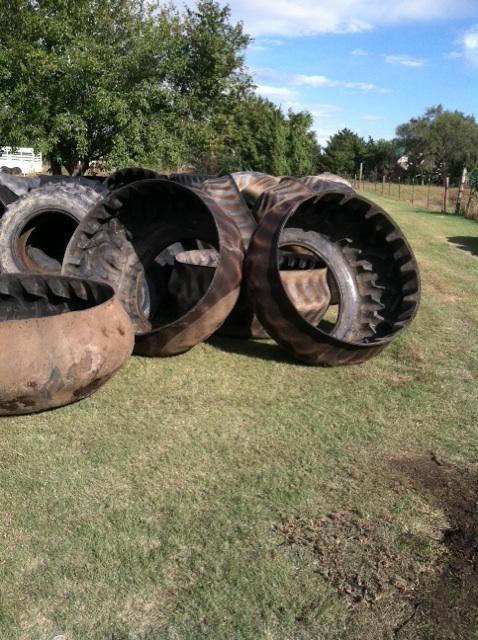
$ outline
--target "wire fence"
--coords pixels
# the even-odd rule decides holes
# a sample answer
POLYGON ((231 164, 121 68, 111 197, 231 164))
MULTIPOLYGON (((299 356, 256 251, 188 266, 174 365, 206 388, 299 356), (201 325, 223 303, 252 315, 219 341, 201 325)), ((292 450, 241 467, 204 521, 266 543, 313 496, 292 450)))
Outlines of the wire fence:
POLYGON ((359 180, 355 177, 351 180, 355 189, 362 191, 379 195, 401 201, 407 202, 419 208, 423 208, 432 212, 439 212, 449 214, 456 214, 478 220, 478 194, 472 192, 469 186, 465 185, 461 195, 459 210, 457 210, 457 203, 459 195, 459 188, 436 185, 430 183, 422 184, 401 181, 395 182, 385 180, 359 180))

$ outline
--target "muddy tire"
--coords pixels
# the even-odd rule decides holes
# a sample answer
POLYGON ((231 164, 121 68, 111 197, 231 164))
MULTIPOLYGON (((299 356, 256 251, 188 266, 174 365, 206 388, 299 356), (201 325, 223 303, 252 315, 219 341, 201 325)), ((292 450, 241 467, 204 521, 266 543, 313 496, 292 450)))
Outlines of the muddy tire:
POLYGON ((8 206, 0 222, 0 270, 4 272, 17 273, 46 273, 51 274, 60 273, 63 257, 68 243, 78 224, 86 215, 103 197, 103 193, 91 187, 76 183, 61 183, 48 184, 31 191, 8 206))

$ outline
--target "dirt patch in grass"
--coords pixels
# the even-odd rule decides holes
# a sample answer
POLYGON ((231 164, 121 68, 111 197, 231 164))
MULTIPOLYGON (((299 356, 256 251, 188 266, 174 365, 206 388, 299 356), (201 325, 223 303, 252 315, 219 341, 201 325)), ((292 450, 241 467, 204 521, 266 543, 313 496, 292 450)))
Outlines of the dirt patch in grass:
POLYGON ((373 627, 372 637, 446 640, 475 638, 478 618, 478 485, 477 476, 431 454, 424 457, 403 457, 390 462, 381 480, 390 490, 403 496, 409 492, 420 498, 425 506, 421 517, 426 519, 426 511, 442 513, 441 522, 448 522, 447 526, 436 527, 432 523, 416 532, 404 530, 396 516, 384 512, 382 522, 369 519, 352 507, 315 518, 284 518, 274 529, 282 539, 280 544, 299 554, 303 560, 308 556, 310 565, 333 589, 349 610, 351 624, 362 639, 367 623, 373 627))
POLYGON ((478 479, 475 472, 458 467, 432 454, 428 457, 407 457, 394 461, 393 468, 411 490, 419 493, 434 507, 442 510, 448 521, 448 527, 440 532, 444 554, 436 566, 433 579, 423 584, 414 597, 417 613, 414 625, 420 637, 432 637, 436 640, 449 640, 461 638, 476 638, 478 618, 478 479))
MULTIPOLYGON (((283 538, 283 545, 293 547, 301 555, 307 554, 315 572, 332 587, 349 611, 349 630, 354 632, 354 638, 398 638, 402 629, 415 617, 417 610, 415 595, 424 576, 434 574, 434 565, 430 564, 426 555, 421 556, 419 550, 407 554, 400 551, 401 546, 387 528, 387 523, 382 527, 362 516, 358 510, 347 509, 314 519, 304 520, 286 519, 278 525, 277 531, 283 538)), ((304 611, 297 619, 298 623, 304 622, 310 611, 304 611)))

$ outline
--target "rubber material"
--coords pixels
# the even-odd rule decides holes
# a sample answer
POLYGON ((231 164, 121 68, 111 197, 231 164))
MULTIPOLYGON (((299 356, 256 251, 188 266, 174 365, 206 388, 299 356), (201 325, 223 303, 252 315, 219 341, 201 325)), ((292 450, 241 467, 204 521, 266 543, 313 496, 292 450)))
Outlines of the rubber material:
POLYGON ((110 192, 130 184, 147 179, 153 179, 165 177, 155 171, 139 167, 133 167, 129 168, 125 168, 118 170, 105 179, 103 184, 110 192))
POLYGON ((378 353, 410 324, 418 309, 420 290, 418 267, 409 245, 393 220, 380 207, 353 193, 345 196, 343 192, 327 192, 317 195, 300 182, 287 179, 263 194, 256 206, 256 215, 261 221, 252 239, 245 265, 245 272, 248 288, 256 314, 269 333, 283 346, 304 362, 317 365, 336 365, 363 362, 378 353), (343 298, 358 290, 363 300, 361 321, 356 325, 339 322, 337 332, 327 333, 305 321, 293 306, 280 281, 277 255, 282 233, 288 227, 321 234, 334 244, 340 246, 346 260, 356 271, 356 287, 347 286, 346 271, 341 272, 333 263, 327 262, 343 298))
POLYGON ((0 341, 2 348, 0 355, 0 415, 12 415, 37 412, 75 402, 93 393, 109 379, 131 354, 134 338, 131 323, 111 288, 104 284, 55 276, 45 276, 26 274, 0 274, 0 341))
POLYGON ((212 199, 200 191, 166 180, 144 180, 114 192, 88 215, 79 226, 70 243, 65 256, 63 272, 70 275, 97 277, 111 284, 116 290, 135 327, 137 335, 136 353, 152 356, 173 355, 187 350, 208 337, 222 324, 237 300, 241 278, 243 254, 239 230, 212 199), (145 302, 148 288, 156 285, 156 257, 174 245, 182 247, 184 243, 200 240, 214 247, 220 252, 220 260, 211 285, 197 305, 183 316, 170 318, 164 304, 157 305, 158 313, 148 313, 148 306, 145 302))
POLYGON ((8 206, 0 222, 0 268, 3 272, 18 273, 40 272, 53 274, 60 272, 63 255, 69 240, 79 222, 84 218, 92 207, 100 201, 105 193, 104 189, 96 189, 77 182, 67 182, 59 181, 52 184, 47 184, 32 190, 8 206))

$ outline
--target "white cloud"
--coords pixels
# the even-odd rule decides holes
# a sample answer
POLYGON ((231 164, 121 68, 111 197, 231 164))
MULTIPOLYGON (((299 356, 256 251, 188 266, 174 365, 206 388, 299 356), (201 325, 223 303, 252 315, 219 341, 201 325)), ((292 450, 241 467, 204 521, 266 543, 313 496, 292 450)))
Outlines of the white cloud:
POLYGON ((371 115, 362 115, 360 119, 365 121, 369 121, 373 122, 374 121, 380 121, 385 120, 385 116, 381 115, 375 115, 369 114, 371 115))
POLYGON ((300 86, 305 86, 317 88, 325 87, 340 88, 351 90, 355 90, 363 92, 371 92, 388 93, 388 90, 377 87, 372 83, 349 81, 343 81, 333 80, 323 75, 305 75, 299 74, 294 77, 293 84, 300 86))
POLYGON ((258 85, 255 92, 264 97, 271 98, 286 100, 290 102, 295 102, 297 99, 297 93, 294 91, 287 87, 278 87, 266 85, 258 85))
POLYGON ((478 25, 467 32, 463 37, 462 42, 466 59, 474 65, 478 66, 478 25))
POLYGON ((336 134, 340 127, 331 128, 315 127, 314 130, 316 134, 318 142, 321 146, 325 146, 332 135, 336 134))
MULTIPOLYGON (((306 0, 229 0, 234 18, 244 20, 246 30, 256 36, 276 35, 286 37, 331 33, 354 33, 367 31, 381 25, 391 25, 401 23, 429 22, 436 20, 450 20, 450 0, 396 0, 392 3, 379 0, 306 0)), ((455 17, 465 18, 478 15, 476 0, 454 0, 452 10, 455 17)))
POLYGON ((368 56, 368 51, 361 49, 355 49, 350 53, 354 56, 359 57, 368 56))
POLYGON ((279 39, 265 38, 260 38, 253 41, 253 43, 248 47, 252 50, 260 51, 264 51, 269 50, 276 47, 282 46, 286 43, 284 41, 279 39))
POLYGON ((343 110, 341 107, 335 105, 321 104, 310 106, 309 107, 303 106, 301 110, 306 110, 310 112, 313 117, 317 119, 328 119, 332 117, 337 113, 343 110))
POLYGON ((262 45, 272 47, 282 46, 286 43, 282 40, 278 39, 265 38, 261 38, 263 39, 258 40, 262 45))
POLYGON ((443 57, 448 60, 453 60, 460 59, 463 57, 463 53, 456 51, 450 51, 450 52, 443 54, 443 57))
POLYGON ((413 58, 408 55, 385 55, 385 61, 389 64, 398 64, 404 66, 416 68, 425 66, 427 64, 427 60, 421 59, 413 58))

